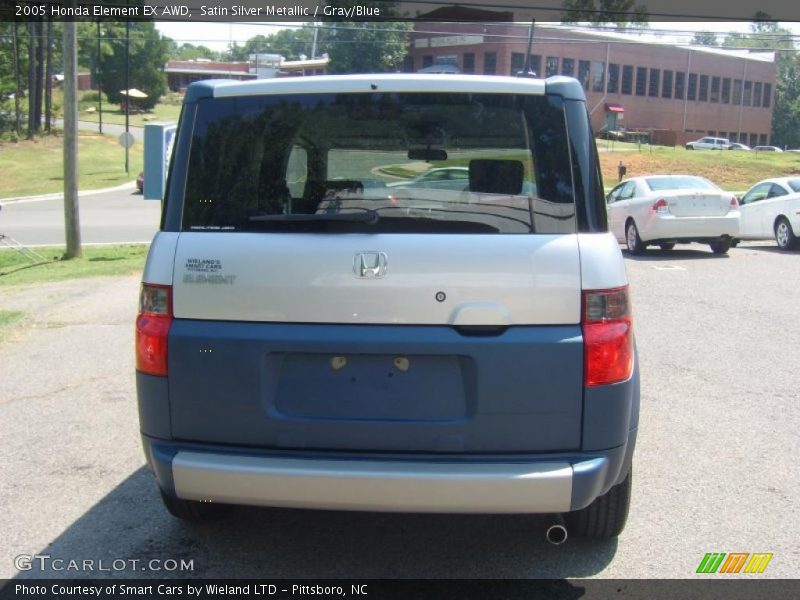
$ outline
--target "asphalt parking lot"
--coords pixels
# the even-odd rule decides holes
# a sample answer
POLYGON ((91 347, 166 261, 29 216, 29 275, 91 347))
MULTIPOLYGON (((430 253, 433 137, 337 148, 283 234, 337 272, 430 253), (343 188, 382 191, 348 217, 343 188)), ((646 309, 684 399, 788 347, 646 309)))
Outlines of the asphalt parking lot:
POLYGON ((782 253, 771 243, 746 243, 720 258, 698 244, 625 260, 631 283, 642 378, 642 404, 631 513, 626 532, 616 541, 595 544, 572 539, 558 548, 545 543, 544 532, 549 520, 537 517, 398 515, 242 508, 225 520, 207 525, 189 525, 173 520, 162 507, 139 446, 133 372, 133 326, 139 281, 134 277, 82 280, 3 290, 0 309, 24 309, 32 315, 0 345, 0 479, 0 528, 4 540, 0 561, 0 577, 192 576, 197 577, 472 577, 501 578, 560 577, 690 578, 706 552, 767 552, 775 554, 763 577, 795 577, 800 554, 800 521, 796 517, 800 485, 796 460, 800 449, 800 412, 798 408, 800 252, 782 253), (123 572, 35 569, 19 572, 15 565, 16 556, 44 554, 56 559, 127 561, 123 572), (141 570, 150 559, 192 560, 191 572, 141 570))

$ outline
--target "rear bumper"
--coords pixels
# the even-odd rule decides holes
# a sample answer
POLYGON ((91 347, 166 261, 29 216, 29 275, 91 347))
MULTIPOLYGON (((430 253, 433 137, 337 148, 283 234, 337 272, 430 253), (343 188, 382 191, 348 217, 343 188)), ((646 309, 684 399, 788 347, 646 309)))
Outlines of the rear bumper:
POLYGON ((735 237, 739 234, 739 215, 737 211, 735 214, 716 217, 691 217, 655 216, 650 219, 645 230, 639 233, 643 241, 664 240, 702 241, 718 239, 724 236, 735 237))
POLYGON ((142 437, 148 462, 164 492, 184 499, 212 501, 219 503, 297 508, 400 512, 460 513, 558 513, 583 508, 623 478, 630 464, 636 430, 631 430, 626 446, 591 454, 513 457, 422 457, 330 455, 314 454, 261 453, 241 448, 198 446, 142 437))

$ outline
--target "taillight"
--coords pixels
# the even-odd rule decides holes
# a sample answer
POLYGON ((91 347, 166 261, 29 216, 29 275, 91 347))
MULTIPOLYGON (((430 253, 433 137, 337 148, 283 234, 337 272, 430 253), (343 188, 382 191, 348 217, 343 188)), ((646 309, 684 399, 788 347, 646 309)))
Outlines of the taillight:
POLYGON ((662 198, 657 201, 652 205, 651 210, 655 213, 663 214, 668 212, 668 204, 666 200, 662 198))
POLYGON ((739 201, 738 200, 735 196, 732 196, 730 201, 729 210, 738 210, 739 205, 739 201))
POLYGON ((594 386, 612 384, 627 380, 631 376, 633 365, 633 341, 632 320, 627 286, 615 289, 583 291, 583 312, 582 323, 585 353, 584 386, 594 386))
POLYGON ((141 372, 152 375, 167 376, 167 366, 168 336, 172 318, 172 290, 171 286, 143 284, 141 290, 139 311, 136 321, 136 369, 141 372))

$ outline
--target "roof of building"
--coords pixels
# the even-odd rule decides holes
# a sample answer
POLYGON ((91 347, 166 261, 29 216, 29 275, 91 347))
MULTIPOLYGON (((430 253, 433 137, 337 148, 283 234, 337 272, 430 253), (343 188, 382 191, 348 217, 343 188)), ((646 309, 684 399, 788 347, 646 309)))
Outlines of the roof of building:
MULTIPOLYGON (((775 53, 770 51, 761 51, 753 52, 743 49, 733 49, 708 46, 681 44, 670 41, 655 39, 651 36, 646 38, 638 35, 602 30, 589 30, 566 25, 549 24, 545 26, 537 26, 536 30, 540 35, 535 35, 534 40, 543 41, 570 41, 561 39, 551 39, 542 35, 540 30, 548 30, 569 33, 606 40, 623 41, 627 43, 651 45, 669 47, 684 51, 701 52, 732 58, 751 60, 761 62, 771 63, 775 61, 775 53)), ((642 35, 647 35, 647 31, 643 30, 642 35)))

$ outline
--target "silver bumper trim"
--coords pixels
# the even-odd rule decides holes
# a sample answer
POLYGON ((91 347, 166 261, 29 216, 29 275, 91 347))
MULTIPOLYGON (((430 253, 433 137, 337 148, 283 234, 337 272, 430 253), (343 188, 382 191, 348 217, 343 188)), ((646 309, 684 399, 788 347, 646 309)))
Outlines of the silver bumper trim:
POLYGON ((573 469, 568 462, 506 463, 414 462, 363 460, 335 460, 262 457, 179 451, 171 463, 176 495, 183 499, 212 501, 222 503, 301 508, 402 512, 479 513, 538 513, 570 511, 573 469))

